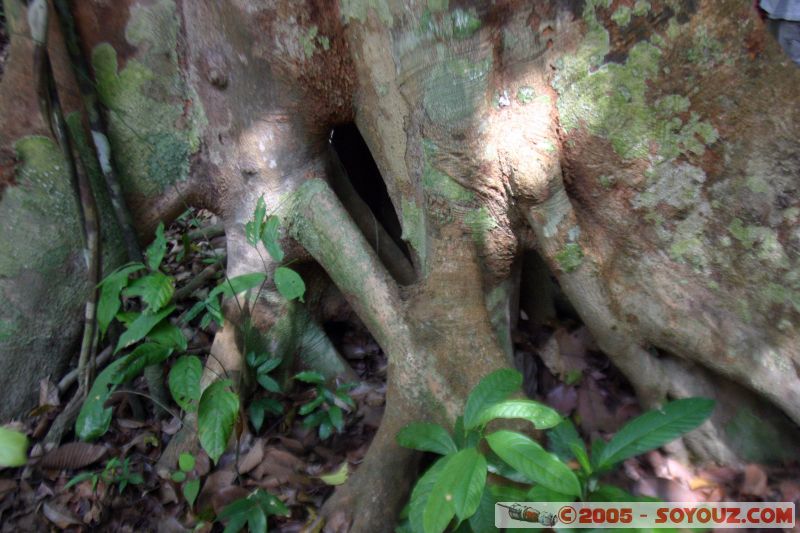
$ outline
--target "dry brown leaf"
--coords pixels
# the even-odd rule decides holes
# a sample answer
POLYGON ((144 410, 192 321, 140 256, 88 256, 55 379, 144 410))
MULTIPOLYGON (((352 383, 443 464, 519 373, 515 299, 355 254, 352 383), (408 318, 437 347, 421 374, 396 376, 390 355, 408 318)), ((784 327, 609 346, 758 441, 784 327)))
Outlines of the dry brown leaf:
POLYGON ((248 473, 261 463, 264 457, 264 444, 262 439, 257 439, 249 451, 244 456, 240 457, 238 464, 238 470, 241 475, 247 474, 248 473))
POLYGON ((71 526, 82 526, 83 522, 76 517, 65 508, 54 502, 45 502, 42 508, 44 516, 59 528, 63 530, 71 526))
POLYGON ((61 470, 66 469, 74 470, 83 468, 101 459, 106 453, 107 449, 101 445, 94 445, 83 442, 73 442, 62 445, 46 454, 41 460, 39 464, 40 468, 61 470))
POLYGON ((743 494, 761 497, 767 494, 768 490, 767 481, 767 475, 763 468, 756 464, 749 464, 745 467, 744 474, 744 478, 739 489, 743 494))
POLYGON ((200 492, 198 499, 198 510, 208 508, 211 504, 213 495, 227 487, 231 486, 235 478, 235 472, 228 470, 219 470, 209 475, 206 480, 200 492))
POLYGON ((205 477, 210 471, 211 464, 210 459, 206 453, 202 449, 195 454, 196 463, 195 464, 195 470, 197 473, 198 477, 205 477))
POLYGON ((232 485, 221 489, 211 495, 210 500, 214 513, 218 515, 226 506, 235 501, 247 497, 250 493, 250 491, 242 487, 236 485, 232 485))
POLYGON ((56 407, 60 405, 59 390, 55 384, 51 382, 49 376, 39 381, 39 406, 42 407, 47 406, 56 407))
POLYGON ((162 504, 173 503, 178 503, 179 499, 175 489, 172 483, 166 482, 161 482, 159 485, 159 500, 162 504))

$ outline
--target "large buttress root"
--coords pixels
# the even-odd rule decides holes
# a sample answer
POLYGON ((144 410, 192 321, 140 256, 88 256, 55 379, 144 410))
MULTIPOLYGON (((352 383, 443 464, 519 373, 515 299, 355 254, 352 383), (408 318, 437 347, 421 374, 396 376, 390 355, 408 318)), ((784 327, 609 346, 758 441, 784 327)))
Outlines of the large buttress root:
POLYGON ((476 264, 474 254, 467 252, 454 258, 443 251, 459 250, 452 243, 431 253, 435 256, 428 281, 417 289, 417 295, 406 302, 400 299, 398 288, 338 199, 322 180, 312 180, 300 187, 288 218, 290 233, 322 266, 384 350, 389 360, 387 396, 387 407, 379 429, 362 463, 346 484, 340 487, 324 507, 324 514, 331 519, 344 512, 353 532, 392 531, 399 511, 413 479, 412 468, 415 455, 399 447, 395 440, 396 432, 412 420, 430 420, 450 424, 462 406, 467 392, 485 372, 505 364, 504 352, 492 341, 484 340, 486 347, 469 339, 494 339, 479 284, 465 283, 459 269, 444 268, 448 258, 476 264), (440 296, 443 291, 456 292, 455 298, 464 305, 453 308, 440 296), (454 274, 458 280, 449 279, 454 274))
MULTIPOLYGON (((619 302, 602 277, 609 252, 598 242, 587 237, 591 232, 583 231, 566 191, 558 178, 551 194, 544 202, 528 207, 526 217, 536 236, 537 248, 556 274, 564 292, 592 333, 601 348, 630 381, 645 407, 654 407, 670 399, 693 396, 705 396, 717 399, 717 407, 713 418, 684 441, 699 458, 735 464, 742 460, 742 449, 726 429, 737 415, 744 412, 760 412, 768 419, 766 424, 776 428, 783 428, 790 446, 797 447, 797 432, 786 425, 779 414, 770 411, 763 400, 743 388, 748 388, 772 401, 797 422, 797 404, 775 392, 765 393, 762 383, 769 379, 778 384, 792 376, 768 376, 769 368, 762 365, 758 368, 730 365, 724 367, 703 353, 704 343, 686 339, 685 344, 694 345, 695 350, 687 350, 680 355, 707 366, 707 370, 651 350, 670 325, 664 324, 660 333, 652 336, 618 317, 619 302), (569 266, 567 250, 582 250, 579 264, 569 266), (724 376, 732 380, 723 388, 724 376)), ((705 335, 712 336, 714 332, 706 331, 705 335)))

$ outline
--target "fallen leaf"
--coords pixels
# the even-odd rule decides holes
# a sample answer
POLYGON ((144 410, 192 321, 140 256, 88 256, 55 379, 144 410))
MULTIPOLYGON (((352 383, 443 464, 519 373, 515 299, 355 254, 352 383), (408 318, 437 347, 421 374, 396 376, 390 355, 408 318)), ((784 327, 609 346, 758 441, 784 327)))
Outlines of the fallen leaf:
POLYGON ((235 472, 228 470, 219 470, 212 473, 207 477, 198 497, 198 510, 204 509, 212 505, 212 499, 215 494, 232 485, 235 478, 235 472))
POLYGON ((211 495, 210 502, 215 514, 219 514, 225 506, 239 499, 245 498, 249 495, 251 491, 236 485, 231 485, 220 490, 211 495))
POLYGON ((261 463, 264 457, 264 445, 262 439, 257 439, 253 444, 253 445, 247 453, 239 459, 238 466, 238 470, 241 475, 247 474, 248 473, 261 463))
POLYGON ((60 406, 59 389, 55 384, 51 382, 49 376, 39 381, 39 406, 42 407, 46 406, 55 407, 60 406))
POLYGON ((84 442, 71 442, 60 446, 44 455, 39 464, 40 468, 61 470, 65 469, 74 470, 83 468, 94 463, 105 456, 107 449, 101 445, 95 445, 84 442))
POLYGON ((171 483, 167 482, 163 482, 159 484, 159 499, 162 504, 173 503, 178 503, 179 500, 175 489, 171 483))
POLYGON ((42 507, 44 516, 51 522, 61 529, 65 529, 71 526, 82 526, 83 522, 76 517, 65 508, 60 505, 53 502, 45 502, 42 507))
POLYGON ((342 485, 347 479, 349 474, 349 470, 347 460, 341 464, 341 465, 336 471, 325 475, 318 476, 322 481, 328 485, 336 486, 337 485, 342 485))

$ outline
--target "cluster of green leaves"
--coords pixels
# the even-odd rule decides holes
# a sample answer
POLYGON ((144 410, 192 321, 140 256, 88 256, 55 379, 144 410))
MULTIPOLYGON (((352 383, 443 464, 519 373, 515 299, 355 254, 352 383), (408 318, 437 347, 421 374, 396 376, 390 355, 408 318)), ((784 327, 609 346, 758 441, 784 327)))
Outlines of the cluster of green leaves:
POLYGON ((303 425, 308 428, 317 427, 320 439, 324 440, 330 437, 334 429, 340 434, 345 428, 344 409, 355 408, 354 400, 347 393, 357 385, 353 383, 345 383, 337 386, 334 391, 326 386, 324 375, 317 372, 311 371, 303 371, 293 377, 297 380, 314 385, 316 392, 315 398, 299 407, 299 414, 304 416, 303 425))
POLYGON ((162 363, 176 351, 184 351, 187 347, 187 341, 181 329, 169 320, 176 308, 172 301, 175 285, 174 278, 158 270, 165 256, 167 244, 163 224, 159 224, 155 239, 146 250, 146 264, 132 263, 123 266, 108 275, 99 285, 100 292, 97 311, 97 320, 101 337, 105 336, 110 325, 115 320, 121 323, 124 329, 115 347, 114 354, 139 342, 132 351, 116 360, 98 375, 76 420, 76 434, 83 440, 97 439, 106 432, 111 422, 112 409, 104 406, 110 396, 119 385, 139 375, 145 367, 162 363), (141 302, 141 311, 122 310, 122 298, 138 298, 141 302), (147 270, 146 274, 136 277, 142 270, 147 270))
POLYGON ((656 448, 697 427, 710 416, 714 401, 701 398, 693 398, 674 401, 657 410, 648 412, 627 423, 608 443, 598 440, 593 443, 591 458, 573 425, 547 406, 529 399, 507 399, 522 388, 522 376, 516 370, 502 369, 488 375, 470 393, 462 416, 457 418, 453 436, 440 425, 421 422, 409 424, 398 433, 397 440, 402 446, 442 455, 417 482, 412 492, 407 512, 408 521, 400 529, 416 533, 442 533, 456 517, 458 531, 486 531, 492 528, 496 501, 573 501, 577 499, 592 501, 610 501, 625 492, 598 484, 598 477, 626 459, 656 448), (555 453, 548 452, 537 442, 518 432, 501 430, 485 434, 486 424, 497 419, 520 419, 529 421, 537 429, 553 429, 549 434, 555 453), (533 485, 527 492, 506 494, 486 484, 488 470, 515 481, 533 485), (576 473, 565 463, 574 457, 581 469, 576 473), (488 452, 479 446, 483 439, 488 445, 488 452))
POLYGON ((190 508, 192 508, 199 492, 200 486, 200 479, 197 477, 192 477, 196 462, 195 456, 188 452, 182 452, 179 457, 178 462, 179 470, 172 473, 171 478, 175 483, 181 484, 183 495, 190 508))
MULTIPOLYGON (((256 249, 261 242, 274 261, 281 263, 285 256, 279 241, 280 219, 274 214, 267 215, 265 202, 262 195, 257 202, 253 215, 253 219, 245 224, 245 234, 247 242, 256 249)), ((299 274, 285 266, 279 266, 274 273, 274 281, 276 288, 281 295, 288 300, 299 299, 302 303, 305 290, 305 285, 299 274)))
POLYGON ((16 467, 25 465, 27 461, 28 440, 26 435, 18 431, 10 429, 4 427, 0 427, 0 468, 9 467, 16 467))
MULTIPOLYGON (((257 354, 254 352, 249 352, 246 357, 246 362, 255 374, 255 379, 263 389, 270 393, 278 394, 282 393, 280 384, 269 374, 281 364, 282 359, 278 357, 272 357, 266 353, 257 354)), ((274 398, 267 397, 264 397, 251 401, 248 410, 248 416, 256 432, 260 431, 266 414, 278 415, 283 412, 283 406, 280 401, 274 398)))
POLYGON ((261 489, 256 489, 246 497, 235 501, 225 507, 217 517, 217 521, 227 521, 224 533, 236 533, 246 526, 251 533, 267 533, 267 517, 274 515, 287 516, 291 513, 281 500, 261 489))
POLYGON ((83 481, 88 480, 92 480, 92 490, 95 491, 98 483, 101 479, 107 485, 117 485, 120 495, 128 485, 138 485, 143 483, 143 479, 140 473, 130 471, 130 458, 126 458, 121 461, 118 457, 114 457, 108 460, 103 470, 96 472, 84 472, 79 474, 74 477, 65 485, 65 489, 83 481))

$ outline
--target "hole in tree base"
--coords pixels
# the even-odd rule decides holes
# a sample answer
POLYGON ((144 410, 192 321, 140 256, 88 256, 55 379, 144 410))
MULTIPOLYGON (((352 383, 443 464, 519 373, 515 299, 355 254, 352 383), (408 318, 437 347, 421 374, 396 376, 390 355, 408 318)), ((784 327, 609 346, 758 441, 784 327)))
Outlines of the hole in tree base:
POLYGON ((376 163, 366 143, 355 124, 349 123, 333 127, 330 137, 330 144, 341 165, 344 175, 333 179, 332 187, 364 233, 375 232, 375 222, 381 225, 387 235, 401 251, 407 260, 410 260, 410 253, 402 237, 402 228, 383 179, 376 163), (365 204, 371 214, 371 220, 364 220, 366 213, 360 212, 355 203, 359 199, 365 204), (357 195, 356 199, 352 198, 353 193, 357 195))

